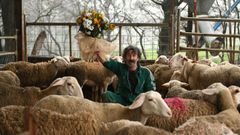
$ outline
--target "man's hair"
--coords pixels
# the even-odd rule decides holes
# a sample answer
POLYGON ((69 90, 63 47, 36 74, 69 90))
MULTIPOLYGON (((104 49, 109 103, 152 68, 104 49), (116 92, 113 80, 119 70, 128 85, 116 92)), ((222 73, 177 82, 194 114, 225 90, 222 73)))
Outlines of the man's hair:
POLYGON ((123 54, 122 55, 123 59, 127 59, 126 58, 127 53, 131 50, 137 54, 139 59, 141 59, 141 52, 139 48, 131 45, 127 46, 123 51, 123 54))

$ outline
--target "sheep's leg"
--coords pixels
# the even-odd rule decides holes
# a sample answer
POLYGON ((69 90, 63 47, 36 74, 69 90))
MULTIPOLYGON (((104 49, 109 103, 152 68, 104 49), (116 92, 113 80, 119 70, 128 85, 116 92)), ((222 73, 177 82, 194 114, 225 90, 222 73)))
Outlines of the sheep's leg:
POLYGON ((98 93, 99 87, 96 85, 94 88, 93 94, 94 92, 94 98, 93 99, 94 101, 98 101, 98 93))
POLYGON ((102 99, 102 94, 107 90, 108 86, 109 85, 103 85, 105 86, 101 86, 98 93, 99 98, 99 102, 100 102, 104 101, 102 99))
POLYGON ((95 93, 96 87, 95 86, 91 86, 91 92, 92 90, 91 96, 92 94, 91 99, 91 100, 95 101, 95 93))
POLYGON ((102 96, 104 88, 105 87, 100 87, 98 92, 98 96, 99 102, 102 102, 102 96))

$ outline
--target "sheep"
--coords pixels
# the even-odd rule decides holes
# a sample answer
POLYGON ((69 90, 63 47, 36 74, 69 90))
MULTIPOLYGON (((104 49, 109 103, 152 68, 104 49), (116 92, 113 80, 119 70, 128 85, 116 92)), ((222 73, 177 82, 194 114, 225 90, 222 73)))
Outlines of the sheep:
POLYGON ((195 99, 198 100, 203 99, 203 94, 201 90, 192 90, 190 91, 185 88, 189 86, 190 85, 184 82, 181 82, 177 80, 171 80, 168 82, 163 84, 162 86, 167 87, 168 89, 168 91, 166 95, 166 98, 180 97, 183 98, 195 99))
POLYGON ((169 65, 171 69, 178 70, 182 68, 185 62, 189 61, 189 59, 184 55, 180 53, 177 53, 173 55, 169 61, 169 65))
POLYGON ((84 111, 80 111, 73 114, 68 114, 68 115, 55 112, 49 110, 37 108, 32 108, 21 106, 16 106, 12 106, 2 107, 0 110, 0 134, 9 135, 13 135, 28 131, 33 134, 39 134, 41 135, 46 134, 67 135, 65 134, 78 135, 99 135, 100 129, 100 124, 92 114, 88 112, 84 111))
MULTIPOLYGON (((164 118, 160 118, 157 116, 150 116, 146 124, 147 125, 165 129, 166 130, 171 132, 177 127, 185 122, 190 118, 194 116, 211 115, 216 114, 220 111, 217 106, 219 106, 219 102, 217 97, 215 96, 217 95, 206 95, 205 93, 201 100, 198 100, 177 98, 165 98, 165 101, 171 109, 173 113, 172 117, 169 119, 164 118)), ((205 90, 219 89, 217 88, 221 89, 222 85, 217 84, 219 83, 215 83, 211 85, 205 90)), ((233 90, 229 90, 232 94, 231 100, 234 100, 234 95, 236 95, 238 91, 238 89, 231 89, 233 90)), ((236 105, 235 103, 235 107, 236 109, 236 105)))
POLYGON ((164 64, 168 65, 169 63, 169 59, 164 55, 160 55, 155 61, 154 63, 159 64, 164 64))
POLYGON ((145 67, 149 69, 152 73, 153 75, 155 71, 158 67, 159 67, 163 65, 168 65, 169 63, 169 62, 168 58, 164 55, 161 55, 155 60, 154 64, 146 65, 145 67))
POLYGON ((152 114, 159 115, 165 117, 171 117, 172 112, 163 100, 158 92, 152 91, 147 91, 149 92, 141 93, 130 106, 124 106, 120 104, 116 103, 100 103, 94 102, 89 100, 76 97, 63 96, 53 95, 46 97, 39 101, 33 106, 36 107, 47 109, 61 113, 67 114, 76 112, 82 110, 90 112, 96 116, 99 121, 104 122, 111 122, 117 120, 123 119, 127 119, 135 121, 139 121, 144 124, 145 124, 146 121, 149 115, 152 114), (115 115, 110 115, 113 111, 115 115))
POLYGON ((52 94, 65 95, 78 96, 83 99, 83 95, 82 90, 77 81, 74 77, 62 77, 64 78, 59 78, 54 81, 49 87, 43 90, 37 87, 24 87, 26 88, 15 86, 11 86, 11 85, 0 82, 0 107, 2 107, 8 105, 23 105, 30 106, 34 105, 34 103, 42 98, 52 94))
MULTIPOLYGON (((208 89, 203 89, 203 93, 207 95, 214 96, 216 97, 215 100, 218 101, 218 106, 217 106, 220 111, 218 114, 214 115, 202 116, 190 118, 186 123, 187 123, 191 122, 193 124, 196 122, 206 122, 213 123, 217 123, 224 124, 234 132, 235 132, 239 129, 240 125, 240 115, 235 106, 234 101, 232 98, 231 92, 229 90, 229 88, 228 88, 221 83, 215 83, 208 87, 208 89), (217 88, 214 86, 218 85, 218 87, 217 88), (196 121, 195 122, 192 122, 192 121, 196 121)), ((184 131, 187 124, 184 124, 175 130, 176 132, 179 131, 184 131)), ((240 93, 240 89, 234 89, 236 93, 240 93)))
POLYGON ((101 124, 100 135, 113 135, 119 130, 125 127, 136 125, 141 126, 139 125, 143 125, 143 124, 137 121, 132 121, 124 119, 120 119, 122 120, 118 120, 111 122, 106 122, 108 123, 102 122, 101 124))
POLYGON ((216 82, 220 82, 227 86, 233 85, 240 86, 240 67, 233 65, 227 64, 229 65, 221 65, 213 67, 210 67, 206 65, 188 62, 186 62, 180 72, 181 79, 183 79, 179 81, 186 82, 189 84, 190 89, 203 89, 207 87, 211 84, 216 82))
POLYGON ((24 124, 24 115, 23 115, 25 111, 25 107, 23 106, 15 106, 9 105, 11 106, 1 107, 0 110, 0 134, 3 135, 15 135, 15 134, 23 132, 26 128, 24 124))
MULTIPOLYGON (((169 88, 169 90, 166 96, 168 98, 178 97, 191 99, 202 100, 207 97, 202 91, 203 90, 190 90, 190 91, 182 87, 183 86, 189 86, 189 84, 182 82, 181 82, 177 80, 171 80, 167 83, 166 83, 162 85, 169 88)), ((236 94, 235 91, 240 88, 237 86, 232 85, 228 87, 232 95, 234 103, 237 106, 239 103, 239 97, 238 99, 239 94, 236 94)))
POLYGON ((147 68, 151 71, 152 74, 154 74, 155 70, 162 64, 153 63, 155 64, 151 64, 144 66, 147 68))
POLYGON ((174 135, 170 132, 166 131, 162 129, 158 129, 153 127, 141 125, 129 125, 131 126, 126 126, 120 129, 113 134, 116 135, 174 135))
POLYGON ((96 101, 101 101, 101 96, 104 91, 107 90, 108 85, 111 84, 115 75, 115 74, 103 66, 101 63, 97 62, 92 62, 79 61, 71 63, 70 63, 66 69, 65 74, 65 75, 72 76, 76 77, 80 85, 82 86, 85 84, 89 85, 94 87, 94 91, 93 94, 92 99, 96 101))
POLYGON ((211 67, 217 66, 216 62, 215 64, 211 59, 203 59, 199 60, 195 63, 203 64, 207 65, 211 67))
POLYGON ((16 86, 20 86, 20 80, 17 75, 13 72, 11 71, 6 71, 8 70, 4 71, 0 71, 0 82, 8 83, 8 84, 16 86))
POLYGON ((205 115, 215 114, 218 112, 214 105, 210 103, 198 100, 189 99, 177 98, 164 98, 165 101, 168 105, 172 111, 173 113, 172 117, 170 119, 164 118, 159 117, 154 115, 150 116, 146 123, 146 125, 164 129, 171 132, 177 127, 185 122, 190 118, 194 116, 198 116, 205 115))
POLYGON ((180 70, 186 62, 198 63, 201 64, 206 65, 212 67, 217 66, 216 62, 215 64, 211 59, 202 59, 197 61, 186 58, 188 57, 180 53, 175 53, 177 54, 173 55, 169 62, 169 66, 173 69, 178 70, 180 70))
POLYGON ((161 129, 159 129, 152 127, 148 126, 144 126, 142 123, 134 121, 124 120, 117 120, 112 122, 102 123, 101 126, 100 135, 169 135, 173 134, 169 132, 161 129))
POLYGON ((58 72, 58 69, 60 69, 66 66, 67 66, 68 62, 66 60, 62 59, 53 58, 52 60, 48 62, 32 63, 23 61, 11 62, 3 66, 2 70, 9 70, 13 72, 18 76, 20 80, 21 86, 36 86, 41 87, 46 85, 47 86, 55 79, 58 72))
POLYGON ((225 125, 226 124, 218 123, 212 123, 205 121, 197 121, 193 119, 190 119, 192 120, 187 122, 175 129, 174 134, 179 134, 186 135, 184 134, 203 135, 238 135, 234 133, 232 133, 234 132, 225 125))
POLYGON ((159 93, 165 98, 166 94, 168 90, 167 88, 162 86, 162 84, 166 83, 166 82, 170 81, 172 74, 173 76, 174 69, 172 69, 167 65, 162 65, 160 66, 155 70, 154 75, 155 80, 156 84, 156 88, 159 93))

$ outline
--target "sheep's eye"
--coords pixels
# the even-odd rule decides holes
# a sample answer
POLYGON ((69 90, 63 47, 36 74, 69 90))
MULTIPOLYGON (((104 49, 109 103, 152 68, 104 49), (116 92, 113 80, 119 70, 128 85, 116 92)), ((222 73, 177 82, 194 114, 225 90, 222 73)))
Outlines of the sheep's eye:
POLYGON ((151 98, 149 99, 147 100, 149 101, 153 101, 153 99, 151 98))
POLYGON ((72 86, 72 83, 67 83, 68 86, 72 86))

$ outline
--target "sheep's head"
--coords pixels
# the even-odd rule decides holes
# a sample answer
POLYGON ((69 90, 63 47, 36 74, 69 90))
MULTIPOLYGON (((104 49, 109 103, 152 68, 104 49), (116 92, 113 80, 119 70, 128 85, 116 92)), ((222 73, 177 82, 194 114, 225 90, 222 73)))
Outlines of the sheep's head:
POLYGON ((175 70, 172 75, 170 79, 171 80, 178 80, 182 82, 187 82, 185 78, 184 77, 184 76, 180 70, 175 70))
POLYGON ((129 109, 135 109, 141 107, 141 112, 142 110, 143 115, 151 115, 153 114, 165 117, 171 117, 172 115, 171 109, 168 106, 162 98, 160 94, 158 92, 152 91, 148 91, 148 92, 140 94, 129 107, 129 109))
POLYGON ((59 92, 60 95, 67 95, 74 96, 78 96, 82 98, 84 98, 83 95, 82 89, 79 84, 75 77, 68 76, 64 76, 66 77, 58 78, 52 82, 50 86, 56 86, 61 85, 65 88, 63 90, 62 88, 59 92))
POLYGON ((232 85, 228 87, 233 97, 233 100, 237 107, 238 104, 240 104, 240 93, 239 95, 240 91, 240 87, 233 85, 232 85))
POLYGON ((216 105, 218 101, 218 94, 222 91, 229 88, 225 87, 222 83, 214 83, 210 85, 207 87, 208 88, 202 90, 202 91, 204 95, 204 100, 205 100, 211 103, 216 105))
POLYGON ((170 88, 174 86, 185 86, 185 87, 189 86, 189 84, 184 82, 182 82, 178 80, 170 80, 169 82, 162 84, 162 86, 170 88))
POLYGON ((225 86, 221 83, 213 83, 205 89, 203 90, 202 91, 204 95, 204 100, 205 100, 211 103, 216 105, 220 103, 221 104, 230 104, 226 107, 230 106, 234 106, 236 107, 237 105, 235 97, 240 91, 240 89, 236 86, 237 87, 233 86, 227 87, 225 86), (223 101, 220 100, 227 100, 226 103, 223 101))
POLYGON ((173 55, 169 62, 169 64, 170 68, 174 69, 178 69, 182 68, 186 61, 187 63, 188 59, 188 58, 182 54, 178 53, 174 55, 173 55))
POLYGON ((51 59, 50 62, 55 64, 57 68, 58 67, 65 66, 69 64, 70 62, 70 57, 66 56, 60 57, 62 56, 53 56, 55 57, 51 59))
POLYGON ((155 63, 160 64, 169 64, 169 59, 164 55, 160 55, 155 61, 155 63))

